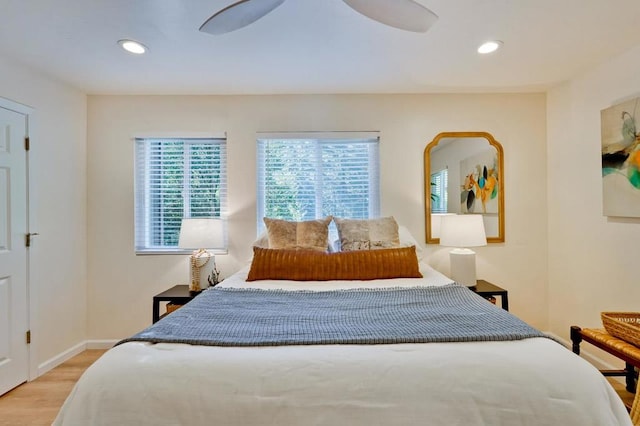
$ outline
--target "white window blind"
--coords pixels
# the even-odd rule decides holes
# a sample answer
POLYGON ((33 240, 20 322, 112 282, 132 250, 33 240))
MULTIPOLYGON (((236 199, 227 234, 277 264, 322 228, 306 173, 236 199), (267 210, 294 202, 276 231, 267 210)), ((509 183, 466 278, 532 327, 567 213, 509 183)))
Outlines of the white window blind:
POLYGON ((432 213, 447 213, 448 197, 448 169, 444 169, 431 175, 431 208, 432 213))
POLYGON ((191 139, 181 138, 135 138, 135 249, 137 253, 152 253, 183 252, 177 248, 182 217, 202 217, 225 218, 226 214, 227 185, 226 170, 226 139, 222 138, 191 139))
POLYGON ((362 219, 378 216, 380 203, 379 192, 379 137, 349 139, 342 133, 339 138, 310 139, 300 138, 258 138, 257 143, 257 220, 258 235, 264 228, 263 217, 277 218, 296 221, 317 219, 330 215, 346 218, 362 219))

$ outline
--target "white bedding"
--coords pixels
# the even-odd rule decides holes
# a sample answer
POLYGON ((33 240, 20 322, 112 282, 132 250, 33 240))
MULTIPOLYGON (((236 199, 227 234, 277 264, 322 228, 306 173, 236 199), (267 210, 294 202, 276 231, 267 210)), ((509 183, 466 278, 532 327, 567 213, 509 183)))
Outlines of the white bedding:
POLYGON ((301 281, 279 280, 262 280, 247 282, 246 279, 249 269, 248 265, 240 271, 218 284, 221 287, 246 288, 272 289, 325 291, 355 288, 411 287, 422 286, 440 286, 453 283, 452 279, 442 274, 426 264, 420 263, 420 271, 423 276, 423 279, 407 278, 400 278, 380 280, 364 281, 301 281))
MULTIPOLYGON (((108 351, 84 374, 66 401, 54 425, 239 425, 418 425, 531 425, 596 426, 631 425, 630 419, 620 399, 605 379, 593 366, 550 339, 536 338, 522 341, 377 345, 324 345, 264 347, 211 347, 174 344, 125 343, 108 351)), ((379 280, 367 282, 318 282, 262 281, 245 283, 246 269, 223 281, 224 286, 326 290, 355 287, 445 285, 451 280, 423 265, 424 279, 379 280)))

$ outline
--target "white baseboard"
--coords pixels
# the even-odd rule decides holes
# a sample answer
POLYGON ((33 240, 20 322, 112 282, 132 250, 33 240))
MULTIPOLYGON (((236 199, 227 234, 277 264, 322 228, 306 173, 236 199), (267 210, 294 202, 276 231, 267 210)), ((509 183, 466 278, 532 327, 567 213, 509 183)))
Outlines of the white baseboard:
POLYGON ((79 343, 46 361, 38 366, 37 373, 37 377, 39 377, 68 360, 88 349, 109 349, 115 345, 119 340, 89 340, 79 343))
POLYGON ((86 350, 87 346, 87 341, 76 344, 72 347, 53 357, 38 366, 38 370, 37 373, 38 377, 41 376, 59 365, 86 350))
POLYGON ((87 349, 109 349, 113 347, 119 340, 87 340, 87 349))

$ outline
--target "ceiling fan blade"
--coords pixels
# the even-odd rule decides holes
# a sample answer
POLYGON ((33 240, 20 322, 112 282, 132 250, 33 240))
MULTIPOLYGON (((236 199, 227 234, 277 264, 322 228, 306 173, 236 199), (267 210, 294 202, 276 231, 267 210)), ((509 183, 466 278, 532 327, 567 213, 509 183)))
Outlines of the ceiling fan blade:
POLYGON ((286 0, 241 0, 226 7, 216 13, 212 16, 200 27, 200 31, 212 34, 222 34, 242 28, 256 21, 269 13, 282 4, 286 0))
POLYGON ((437 21, 438 16, 426 7, 412 0, 343 0, 345 3, 358 12, 378 22, 403 30, 415 32, 425 32, 437 21))

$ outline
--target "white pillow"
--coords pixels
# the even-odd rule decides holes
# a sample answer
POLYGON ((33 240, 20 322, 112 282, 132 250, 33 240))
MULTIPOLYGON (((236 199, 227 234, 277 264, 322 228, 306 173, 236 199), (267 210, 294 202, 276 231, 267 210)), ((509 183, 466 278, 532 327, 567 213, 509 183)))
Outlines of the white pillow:
POLYGON ((416 240, 405 226, 399 225, 398 231, 399 235, 400 242, 400 246, 412 246, 412 245, 416 247, 416 254, 419 261, 422 261, 426 255, 425 250, 416 240))

